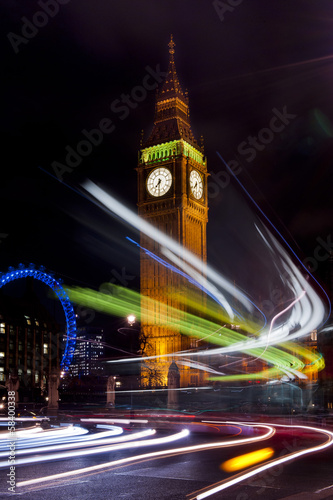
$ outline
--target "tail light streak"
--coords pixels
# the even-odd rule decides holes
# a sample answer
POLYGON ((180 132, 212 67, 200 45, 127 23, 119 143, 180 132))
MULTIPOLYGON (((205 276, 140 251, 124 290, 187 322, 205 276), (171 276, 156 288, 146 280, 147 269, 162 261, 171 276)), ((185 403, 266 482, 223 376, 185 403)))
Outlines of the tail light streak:
POLYGON ((238 474, 231 479, 229 479, 222 481, 215 486, 200 492, 195 492, 193 496, 188 500, 201 500, 226 489, 267 470, 278 465, 285 463, 305 455, 323 450, 333 444, 333 432, 326 430, 307 426, 297 425, 289 425, 275 424, 275 423, 271 426, 279 427, 309 430, 321 433, 327 436, 329 438, 322 444, 305 449, 289 453, 288 455, 272 460, 265 464, 251 469, 244 473, 238 474))
MULTIPOLYGON (((114 467, 127 465, 132 463, 172 456, 186 453, 195 452, 223 447, 237 446, 264 440, 269 438, 274 435, 275 430, 272 426, 264 424, 256 424, 255 427, 266 430, 263 435, 249 438, 238 439, 230 441, 221 441, 214 443, 207 443, 200 445, 196 445, 159 451, 129 457, 84 468, 49 476, 42 477, 25 481, 18 482, 16 486, 19 487, 28 486, 45 482, 53 481, 57 479, 65 479, 77 475, 100 471, 114 467)), ((149 444, 163 444, 187 437, 189 433, 188 429, 184 429, 180 432, 164 438, 160 438, 146 441, 145 445, 149 444)), ((244 424, 239 422, 229 422, 227 423, 239 426, 244 426, 244 424)), ((132 447, 135 447, 139 442, 134 442, 132 447)))

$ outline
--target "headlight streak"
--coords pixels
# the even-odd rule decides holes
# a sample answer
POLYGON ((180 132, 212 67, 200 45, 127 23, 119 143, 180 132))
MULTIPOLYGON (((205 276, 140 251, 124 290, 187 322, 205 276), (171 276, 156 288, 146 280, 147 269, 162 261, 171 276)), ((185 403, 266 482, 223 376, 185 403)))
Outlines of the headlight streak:
MULTIPOLYGON (((251 362, 254 362, 259 359, 263 358, 264 355, 268 348, 268 341, 272 332, 273 326, 278 317, 282 316, 285 312, 292 308, 298 301, 302 299, 306 292, 303 290, 300 296, 298 297, 293 301, 284 309, 277 314, 272 318, 269 330, 267 337, 267 342, 265 348, 261 354, 257 357, 251 360, 251 362)), ((296 375, 300 378, 306 379, 308 377, 300 372, 289 368, 289 372, 290 372, 296 375)), ((289 374, 284 368, 283 370, 290 378, 290 373, 289 374)))
POLYGON ((329 437, 325 443, 303 450, 296 451, 280 458, 276 458, 265 464, 251 469, 247 472, 238 474, 233 478, 222 481, 212 488, 201 490, 198 492, 194 492, 189 500, 201 500, 215 494, 243 481, 275 466, 282 464, 308 454, 320 451, 332 445, 333 443, 333 432, 318 428, 299 425, 290 425, 278 424, 272 423, 272 427, 294 428, 317 432, 324 434, 329 437))
MULTIPOLYGON (((199 288, 206 289, 207 295, 211 296, 216 302, 220 304, 220 301, 217 299, 220 297, 220 293, 216 286, 208 282, 207 279, 198 272, 195 271, 179 257, 173 254, 168 248, 162 247, 161 252, 170 260, 187 271, 187 273, 192 275, 195 280, 198 284, 199 288)), ((237 292, 243 295, 246 299, 253 307, 257 309, 262 316, 264 320, 264 325, 266 325, 267 320, 264 314, 255 304, 255 303, 238 290, 237 292)), ((243 317, 239 312, 232 308, 238 318, 242 318, 243 317)), ((247 307, 248 311, 252 308, 247 307)), ((215 278, 216 284, 218 282, 215 278)))
POLYGON ((330 316, 331 312, 331 303, 329 298, 326 292, 320 284, 309 271, 294 251, 282 235, 275 226, 261 209, 240 181, 238 177, 234 173, 222 157, 219 152, 216 152, 218 156, 225 166, 234 179, 235 179, 242 189, 245 192, 252 202, 260 212, 265 219, 281 238, 298 261, 306 272, 316 283, 320 288, 324 294, 328 302, 329 310, 326 318, 322 324, 325 324, 328 320, 330 316))
MULTIPOLYGON (((214 443, 190 446, 148 453, 125 458, 93 466, 48 476, 38 478, 16 483, 16 487, 21 487, 55 480, 56 479, 64 479, 72 476, 89 473, 95 471, 99 471, 119 466, 123 466, 134 462, 138 462, 172 456, 192 452, 196 452, 223 447, 227 447, 247 444, 268 439, 274 435, 275 429, 269 425, 259 423, 254 426, 266 430, 263 435, 249 438, 238 439, 231 441, 222 441, 214 443)), ((156 439, 156 444, 162 444, 189 436, 189 431, 185 429, 177 434, 164 438, 156 439)), ((239 427, 240 425, 250 427, 250 425, 239 422, 228 422, 228 423, 239 427)))
MULTIPOLYGON (((40 433, 44 430, 40 427, 31 427, 33 428, 23 429, 15 429, 15 439, 27 439, 32 435, 34 435, 38 433, 40 433)), ((7 439, 7 440, 12 438, 12 436, 10 432, 6 433, 1 434, 1 438, 3 439, 7 439)))
MULTIPOLYGON (((93 449, 82 449, 83 446, 87 447, 90 443, 77 443, 76 448, 81 448, 80 450, 74 451, 62 452, 36 456, 16 459, 15 462, 16 465, 24 465, 50 461, 54 460, 74 458, 74 457, 92 455, 101 453, 110 452, 126 449, 137 448, 147 446, 152 446, 156 444, 160 444, 160 438, 147 440, 128 442, 130 440, 154 435, 156 431, 151 429, 137 434, 133 438, 124 436, 123 440, 120 438, 117 440, 101 440, 104 441, 108 441, 107 445, 101 446, 99 445, 104 443, 95 442, 89 445, 94 447, 93 449)), ((8 467, 8 461, 6 460, 0 463, 0 468, 8 467)), ((36 453, 40 453, 47 450, 38 447, 36 453)), ((55 448, 62 450, 67 446, 60 445, 55 448)), ((27 453, 32 453, 35 451, 30 449, 27 453)), ((75 446, 71 445, 71 449, 75 446)), ((26 454, 23 450, 22 454, 26 454)))
MULTIPOLYGON (((142 219, 105 192, 91 181, 87 181, 83 186, 85 190, 101 204, 119 217, 132 225, 139 230, 155 240, 170 251, 178 256, 182 256, 185 260, 200 272, 202 269, 202 262, 190 252, 166 235, 152 226, 146 221, 142 219)), ((302 328, 294 334, 288 334, 291 328, 290 324, 278 329, 268 344, 276 343, 288 335, 289 339, 304 336, 321 324, 324 318, 324 307, 316 293, 311 288, 282 247, 271 234, 270 236, 273 244, 278 250, 281 256, 281 261, 288 265, 292 271, 293 283, 294 289, 298 295, 302 290, 306 290, 308 296, 307 307, 299 308, 295 308, 298 313, 293 315, 297 317, 298 324, 301 313, 307 315, 302 328), (278 338, 274 338, 277 334, 278 338)), ((232 295, 251 311, 253 307, 247 298, 241 294, 235 287, 207 265, 205 272, 207 276, 211 281, 219 284, 228 293, 232 295)), ((234 315, 229 304, 223 295, 223 301, 220 296, 218 301, 225 309, 232 320, 234 315)), ((265 346, 266 342, 259 339, 254 343, 250 342, 245 348, 251 348, 251 343, 254 347, 265 346)), ((242 350, 243 346, 235 344, 234 350, 242 350)), ((326 293, 324 292, 329 304, 330 303, 326 293)), ((224 163, 225 163, 221 156, 219 156, 224 163)), ((278 233, 276 228, 270 223, 274 228, 278 233)))
MULTIPOLYGON (((50 429, 44 430, 39 427, 27 430, 16 430, 14 439, 16 440, 16 448, 33 446, 53 443, 64 443, 72 440, 76 440, 78 437, 88 433, 88 430, 78 426, 69 425, 69 426, 56 429, 50 429)), ((6 441, 13 439, 13 435, 6 433, 1 436, 0 443, 0 450, 7 450, 7 445, 6 441)))
MULTIPOLYGON (((173 272, 182 276, 188 281, 193 284, 198 288, 202 290, 215 301, 218 303, 217 297, 219 296, 219 292, 217 288, 209 283, 207 281, 201 274, 195 271, 190 267, 185 265, 184 261, 180 259, 167 249, 163 247, 161 248, 161 252, 170 260, 177 263, 178 267, 173 266, 160 257, 155 254, 142 246, 134 240, 128 237, 126 237, 127 240, 133 243, 144 251, 147 255, 161 264, 165 267, 171 269, 173 272), (190 274, 187 274, 179 268, 188 269, 190 274)), ((232 308, 236 315, 240 317, 241 316, 238 311, 236 311, 232 308)), ((261 314, 262 312, 257 308, 261 314)), ((252 304, 256 307, 254 303, 252 304)))
MULTIPOLYGON (((23 417, 17 416, 15 419, 16 422, 23 422, 32 421, 36 423, 39 422, 45 422, 45 421, 49 422, 49 418, 47 417, 41 417, 37 416, 31 417, 23 417)), ((8 417, 0 417, 0 421, 8 421, 8 417)))
MULTIPOLYGON (((116 438, 106 437, 111 435, 120 434, 123 432, 123 428, 117 428, 117 432, 102 432, 79 437, 74 441, 60 444, 56 441, 57 444, 51 445, 46 442, 41 446, 37 447, 38 442, 33 440, 28 443, 22 443, 21 446, 16 448, 16 456, 21 455, 25 455, 35 453, 46 453, 52 451, 62 451, 66 449, 82 448, 102 445, 106 445, 133 440, 148 436, 153 435, 156 431, 148 430, 129 435, 116 438)), ((8 450, 4 452, 0 452, 0 457, 8 457, 8 450)), ((3 467, 4 462, 0 462, 0 468, 3 467)))
POLYGON ((272 318, 269 330, 267 337, 267 342, 264 353, 266 351, 268 344, 268 340, 270 336, 272 333, 273 326, 278 317, 282 316, 285 312, 292 308, 297 302, 301 300, 306 293, 306 292, 304 289, 301 294, 284 309, 277 314, 272 318))
MULTIPOLYGON (((117 390, 116 392, 117 394, 122 393, 145 393, 154 392, 152 393, 159 392, 167 392, 171 389, 166 388, 162 388, 152 389, 146 388, 148 389, 142 389, 122 390, 117 390)), ((172 391, 193 391, 208 390, 213 388, 213 386, 202 386, 198 387, 173 388, 172 391)), ((140 422, 137 420, 133 420, 133 422, 140 422)))
MULTIPOLYGON (((50 481, 55 479, 67 477, 105 468, 109 468, 111 466, 132 461, 138 457, 155 455, 153 453, 148 453, 148 454, 131 457, 119 460, 85 468, 58 474, 30 480, 16 483, 16 487, 25 486, 38 483, 44 481, 50 481)), ((170 436, 137 442, 129 443, 128 444, 133 446, 127 446, 127 448, 134 447, 132 448, 144 446, 159 445, 167 444, 183 438, 188 436, 190 432, 186 429, 184 429, 176 434, 170 436)), ((109 447, 109 451, 117 450, 126 448, 125 444, 124 447, 109 447)))
MULTIPOLYGON (((156 440, 152 439, 138 442, 127 442, 120 444, 110 444, 106 446, 96 446, 100 443, 95 443, 94 449, 81 449, 77 451, 73 451, 65 453, 56 453, 50 454, 46 456, 36 456, 29 458, 25 458, 19 459, 15 461, 16 465, 28 464, 55 460, 72 458, 74 457, 90 455, 127 449, 136 448, 147 446, 152 446, 156 444, 161 444, 159 440, 164 438, 160 438, 156 440)), ((0 466, 3 468, 8 466, 8 462, 0 462, 0 466)), ((152 434, 156 433, 152 430, 152 434)))
MULTIPOLYGON (((182 257, 196 269, 200 272, 203 265, 202 260, 197 257, 184 247, 140 217, 136 214, 113 198, 91 181, 84 182, 83 187, 97 202, 100 207, 101 203, 105 207, 111 212, 140 231, 177 255, 182 257)), ((225 291, 233 296, 250 311, 254 308, 247 298, 234 287, 234 284, 225 279, 209 266, 205 266, 205 275, 214 283, 219 283, 225 290, 225 291)), ((231 307, 227 300, 220 292, 217 300, 226 311, 230 318, 233 319, 234 315, 231 307)))
POLYGON ((100 422, 113 424, 114 423, 119 423, 124 425, 128 425, 132 423, 140 423, 147 424, 149 420, 145 419, 130 419, 110 418, 80 418, 80 421, 83 422, 102 423, 100 422))
MULTIPOLYGON (((311 287, 280 244, 266 227, 262 232, 256 224, 257 230, 270 252, 279 258, 280 266, 288 275, 288 280, 283 281, 297 298, 286 308, 275 316, 272 320, 269 328, 261 328, 261 336, 253 340, 246 337, 230 338, 220 347, 197 352, 196 356, 211 356, 239 351, 245 352, 250 356, 256 356, 263 359, 268 346, 304 336, 319 326, 323 321, 325 314, 325 309, 319 297, 311 287), (290 310, 289 318, 280 325, 275 326, 275 322, 281 315, 290 310), (264 353, 259 354, 251 350, 264 347, 264 353), (296 324, 301 326, 296 332, 292 327, 296 324)), ((177 265, 179 269, 175 272, 181 273, 190 281, 206 291, 223 307, 231 320, 236 316, 230 304, 230 296, 235 297, 248 311, 252 312, 254 304, 232 284, 220 275, 209 266, 205 267, 205 278, 202 274, 202 261, 181 245, 121 204, 91 181, 87 181, 82 188, 89 194, 91 201, 107 212, 116 216, 156 241, 167 259, 177 265)), ((190 322, 172 326, 185 335, 190 335, 198 339, 211 337, 208 341, 217 344, 216 333, 221 326, 215 324, 215 333, 211 331, 214 323, 210 322, 212 327, 205 331, 197 327, 198 317, 197 322, 190 324, 190 322)), ((291 380, 297 377, 302 379, 308 377, 292 364, 288 366, 279 363, 275 364, 277 371, 270 371, 275 377, 284 374, 291 380)), ((144 361, 152 359, 163 359, 189 356, 193 356, 192 352, 180 352, 157 356, 147 356, 144 361)), ((123 312, 126 308, 126 304, 119 302, 117 307, 123 312)), ((165 265, 171 265, 156 256, 150 256, 159 259, 165 265)), ((261 372, 261 377, 265 379, 265 373, 261 372)), ((168 317, 163 319, 161 314, 161 322, 165 321, 168 317)), ((123 361, 133 361, 133 357, 123 361)), ((274 226, 270 223, 273 228, 278 232, 274 226)), ((224 334, 224 340, 228 337, 224 334)))
POLYGON ((191 368, 202 370, 208 373, 212 373, 218 375, 223 376, 226 374, 224 373, 216 370, 212 368, 208 365, 203 363, 198 362, 189 360, 184 360, 180 359, 176 362, 179 364, 190 367, 191 368))
MULTIPOLYGON (((185 318, 177 323, 180 332, 202 339, 208 331, 213 331, 211 337, 211 342, 225 346, 195 352, 196 357, 217 355, 229 352, 236 351, 236 347, 242 346, 241 350, 250 356, 259 357, 276 367, 283 374, 287 373, 289 378, 296 376, 302 377, 299 372, 304 368, 304 364, 297 357, 271 346, 263 354, 260 345, 267 347, 267 338, 263 337, 254 341, 248 339, 245 334, 223 327, 223 336, 217 333, 219 326, 211 321, 193 315, 189 313, 185 313, 185 318), (298 370, 292 374, 291 370, 298 370)), ((131 291, 120 287, 119 292, 111 301, 109 296, 92 290, 80 289, 69 290, 68 294, 73 301, 87 306, 99 307, 101 303, 116 309, 121 306, 121 311, 127 312, 130 304, 133 310, 133 304, 137 304, 137 310, 135 310, 139 317, 140 312, 139 310, 140 296, 137 292, 131 291)), ((159 356, 147 356, 144 360, 156 359, 160 358, 167 359, 171 357, 183 359, 193 356, 193 350, 187 352, 183 351, 159 356)), ((261 375, 264 379, 268 376, 280 376, 278 371, 267 371, 261 375)), ((133 358, 125 358, 120 362, 133 362, 133 358)), ((119 363, 119 360, 108 362, 110 363, 115 362, 119 363)), ((250 378, 257 375, 250 374, 250 378)), ((167 322, 167 317, 163 317, 167 322)), ((174 325, 170 323, 170 328, 174 325)), ((272 343, 270 338, 268 343, 272 343)), ((230 376, 224 380, 229 380, 230 376)))

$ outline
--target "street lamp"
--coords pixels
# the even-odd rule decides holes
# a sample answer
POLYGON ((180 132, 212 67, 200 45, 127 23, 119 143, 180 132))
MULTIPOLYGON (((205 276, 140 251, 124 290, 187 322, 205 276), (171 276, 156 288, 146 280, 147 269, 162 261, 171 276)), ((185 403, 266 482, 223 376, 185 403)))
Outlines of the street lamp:
POLYGON ((128 316, 127 319, 128 322, 130 326, 133 326, 134 322, 135 324, 136 318, 133 314, 132 314, 128 316))

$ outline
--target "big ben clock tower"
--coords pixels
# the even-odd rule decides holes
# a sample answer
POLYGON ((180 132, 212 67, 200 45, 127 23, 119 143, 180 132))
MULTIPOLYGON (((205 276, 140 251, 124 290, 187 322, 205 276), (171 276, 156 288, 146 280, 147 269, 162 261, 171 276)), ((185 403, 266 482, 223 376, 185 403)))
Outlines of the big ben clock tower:
MULTIPOLYGON (((207 165, 203 150, 194 137, 191 128, 187 93, 183 93, 176 71, 174 59, 175 45, 172 36, 169 45, 169 63, 167 75, 156 95, 154 124, 148 139, 142 142, 139 153, 138 174, 138 211, 140 216, 202 260, 202 273, 205 273, 206 253, 206 227, 208 219, 207 182, 207 165)), ((143 373, 142 379, 145 385, 166 385, 169 366, 173 360, 172 356, 164 356, 191 348, 191 339, 182 335, 177 329, 170 329, 164 314, 181 317, 186 309, 186 295, 191 286, 180 273, 176 273, 142 249, 140 258, 141 318, 142 335, 147 339, 144 355, 156 356, 153 365, 151 361, 144 363, 149 374, 143 373)), ((199 385, 204 382, 204 374, 180 365, 180 386, 199 385)), ((142 233, 141 238, 141 246, 160 257, 159 245, 142 233)))

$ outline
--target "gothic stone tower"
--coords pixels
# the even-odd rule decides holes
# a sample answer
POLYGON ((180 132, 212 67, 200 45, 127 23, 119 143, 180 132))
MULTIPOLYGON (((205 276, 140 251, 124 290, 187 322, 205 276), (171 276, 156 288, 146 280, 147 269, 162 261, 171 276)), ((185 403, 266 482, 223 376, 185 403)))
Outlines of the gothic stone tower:
MULTIPOLYGON (((200 258, 203 264, 201 272, 204 273, 206 260, 206 227, 208 219, 207 184, 207 166, 203 150, 194 138, 191 128, 187 93, 183 93, 176 71, 174 59, 174 49, 175 45, 171 36, 169 47, 169 63, 167 75, 156 95, 154 124, 149 138, 140 145, 138 168, 138 211, 140 216, 200 258)), ((162 356, 194 347, 196 342, 181 334, 176 328, 170 328, 164 318, 173 316, 174 325, 180 319, 186 310, 186 296, 191 286, 181 275, 174 272, 141 250, 140 261, 142 306, 141 321, 142 334, 148 340, 143 354, 150 356, 158 356, 154 363, 146 362, 142 372, 142 382, 146 385, 166 385, 169 366, 175 358, 162 356), (146 299, 154 299, 154 303, 146 299)), ((198 385, 204 382, 204 374, 180 365, 180 385, 184 387, 190 385, 198 385)), ((141 234, 141 246, 161 257, 159 245, 155 241, 141 234)))

